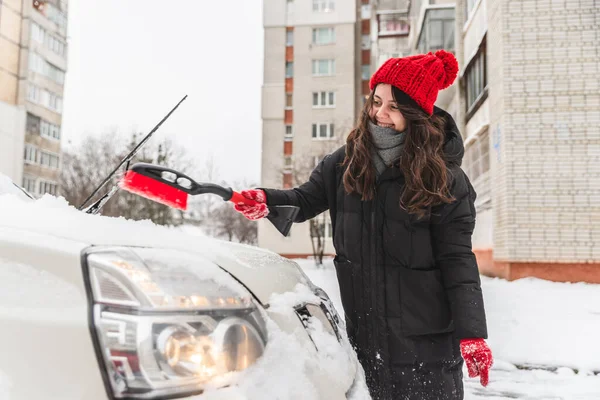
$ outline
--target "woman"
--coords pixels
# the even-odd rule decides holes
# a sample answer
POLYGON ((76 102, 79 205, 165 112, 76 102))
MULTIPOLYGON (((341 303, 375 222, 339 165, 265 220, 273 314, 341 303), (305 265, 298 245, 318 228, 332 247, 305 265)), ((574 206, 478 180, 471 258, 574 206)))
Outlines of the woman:
POLYGON ((348 136, 346 145, 324 158, 312 173, 308 182, 291 190, 262 189, 243 191, 242 195, 260 202, 255 206, 236 205, 236 209, 252 220, 268 215, 267 205, 295 205, 301 209, 295 222, 303 222, 326 210, 330 211, 336 255, 334 260, 345 314, 347 331, 365 371, 369 388, 374 399, 463 399, 462 368, 464 357, 470 377, 479 376, 483 386, 487 385, 492 354, 484 340, 487 336, 486 322, 477 264, 471 248, 471 238, 475 223, 474 190, 460 166, 464 151, 461 135, 450 115, 433 105, 439 91, 451 85, 456 78, 458 65, 453 55, 440 49, 437 53, 389 59, 373 75, 370 82, 371 93, 356 127, 348 136))

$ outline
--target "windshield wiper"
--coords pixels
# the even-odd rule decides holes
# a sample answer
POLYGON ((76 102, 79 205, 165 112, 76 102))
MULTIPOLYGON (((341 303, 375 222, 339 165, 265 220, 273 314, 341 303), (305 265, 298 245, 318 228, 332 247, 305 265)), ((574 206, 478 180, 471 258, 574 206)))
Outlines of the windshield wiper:
POLYGON ((127 169, 130 162, 140 149, 170 116, 187 97, 186 94, 169 113, 144 137, 129 154, 124 157, 121 161, 114 169, 90 195, 86 199, 78 208, 78 209, 90 214, 97 214, 100 210, 118 190, 118 185, 114 185, 109 192, 105 194, 95 202, 84 210, 85 205, 109 182, 122 166, 126 164, 125 170, 127 169))

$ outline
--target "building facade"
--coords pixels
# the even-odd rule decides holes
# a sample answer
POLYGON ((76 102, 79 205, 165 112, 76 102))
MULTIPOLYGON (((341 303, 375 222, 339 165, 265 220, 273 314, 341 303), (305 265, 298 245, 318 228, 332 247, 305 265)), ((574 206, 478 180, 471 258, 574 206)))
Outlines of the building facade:
POLYGON ((20 183, 30 192, 35 195, 41 195, 45 193, 57 194, 60 168, 60 146, 64 84, 67 65, 67 1, 58 0, 38 1, 3 0, 0 4, 0 152, 0 171, 20 183))
POLYGON ((594 0, 525 0, 521 1, 457 0, 457 30, 461 36, 457 52, 461 67, 461 88, 459 106, 466 149, 466 169, 482 199, 477 202, 482 211, 478 216, 479 230, 474 242, 482 273, 513 279, 530 276, 559 281, 584 281, 600 283, 600 120, 599 60, 600 34, 598 23, 600 8, 594 0))
MULTIPOLYGON (((321 0, 301 1, 264 0, 264 82, 262 90, 262 113, 263 127, 262 150, 262 186, 276 188, 290 188, 303 182, 321 158, 342 144, 355 122, 357 110, 363 103, 365 82, 368 91, 368 76, 363 76, 361 69, 363 64, 368 68, 370 63, 370 49, 361 49, 362 32, 370 33, 370 21, 367 10, 354 0, 321 0)), ((307 256, 313 254, 309 222, 294 225, 289 236, 285 238, 266 221, 259 221, 258 245, 288 256, 307 256)), ((331 228, 326 212, 316 218, 325 233, 325 253, 332 253, 331 228)))

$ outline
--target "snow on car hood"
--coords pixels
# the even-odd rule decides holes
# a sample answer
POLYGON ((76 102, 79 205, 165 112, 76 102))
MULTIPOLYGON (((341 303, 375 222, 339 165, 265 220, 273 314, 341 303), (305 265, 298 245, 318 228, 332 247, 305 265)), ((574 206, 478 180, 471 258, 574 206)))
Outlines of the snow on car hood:
POLYGON ((159 226, 149 221, 132 221, 121 217, 117 218, 86 214, 69 205, 65 199, 46 195, 35 201, 24 201, 15 195, 0 195, 0 228, 8 228, 23 233, 23 237, 27 236, 27 231, 72 241, 78 252, 89 245, 100 246, 127 246, 171 249, 194 254, 194 257, 203 257, 198 262, 199 269, 203 262, 209 261, 219 266, 231 274, 251 291, 261 303, 268 304, 270 296, 274 293, 284 293, 290 291, 300 282, 310 285, 309 280, 296 263, 280 256, 275 253, 252 246, 236 244, 202 236, 195 236, 184 233, 180 228, 159 226))

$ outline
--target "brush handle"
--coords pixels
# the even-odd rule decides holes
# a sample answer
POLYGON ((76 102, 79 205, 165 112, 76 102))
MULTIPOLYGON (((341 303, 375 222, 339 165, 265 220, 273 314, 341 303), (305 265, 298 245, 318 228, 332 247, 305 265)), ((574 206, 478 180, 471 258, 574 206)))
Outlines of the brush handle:
POLYGON ((232 191, 232 197, 228 200, 234 203, 234 204, 243 203, 246 205, 252 206, 258 204, 256 201, 248 198, 235 191, 232 191))

